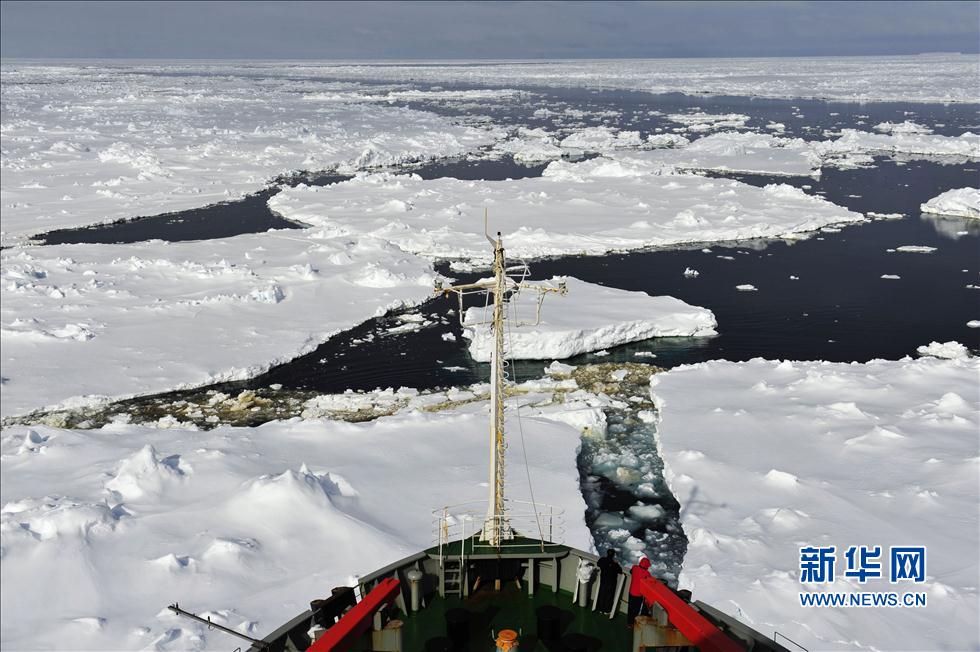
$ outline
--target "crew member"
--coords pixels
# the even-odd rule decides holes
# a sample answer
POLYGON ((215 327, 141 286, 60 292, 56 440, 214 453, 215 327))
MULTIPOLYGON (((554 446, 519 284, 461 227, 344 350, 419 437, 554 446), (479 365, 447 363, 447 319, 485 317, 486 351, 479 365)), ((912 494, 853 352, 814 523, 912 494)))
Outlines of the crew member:
POLYGON ((644 557, 640 559, 639 563, 633 566, 630 571, 631 577, 628 606, 627 621, 628 626, 632 627, 634 623, 636 616, 644 612, 644 600, 640 588, 640 582, 641 578, 651 578, 649 570, 651 564, 648 558, 644 557))
POLYGON ((614 608, 613 602, 615 590, 619 577, 622 572, 622 567, 616 562, 616 551, 613 549, 609 549, 605 557, 599 560, 597 564, 600 572, 600 586, 597 605, 599 612, 609 614, 614 608))

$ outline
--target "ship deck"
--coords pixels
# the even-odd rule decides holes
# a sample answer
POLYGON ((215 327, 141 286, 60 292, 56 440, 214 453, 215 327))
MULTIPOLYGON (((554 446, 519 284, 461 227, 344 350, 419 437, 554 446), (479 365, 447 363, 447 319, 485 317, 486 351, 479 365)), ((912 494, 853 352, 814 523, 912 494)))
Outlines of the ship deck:
POLYGON ((561 637, 577 634, 589 652, 600 650, 621 650, 630 649, 633 631, 627 627, 625 615, 619 613, 612 619, 591 610, 591 603, 585 608, 572 603, 572 595, 564 591, 555 592, 543 587, 533 595, 528 595, 526 586, 522 589, 511 581, 498 592, 488 588, 480 589, 466 598, 433 595, 425 608, 403 619, 404 650, 440 649, 433 640, 447 635, 446 612, 460 607, 470 612, 469 645, 464 650, 482 651, 493 649, 491 635, 503 629, 510 629, 521 632, 520 651, 543 651, 566 649, 556 642, 547 643, 537 639, 536 609, 546 606, 555 606, 561 611, 560 625, 561 637))

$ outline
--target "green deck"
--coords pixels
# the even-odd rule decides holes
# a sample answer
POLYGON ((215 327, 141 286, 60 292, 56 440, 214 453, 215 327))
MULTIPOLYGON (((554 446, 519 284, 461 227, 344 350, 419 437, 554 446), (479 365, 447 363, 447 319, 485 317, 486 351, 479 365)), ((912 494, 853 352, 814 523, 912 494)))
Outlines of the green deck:
POLYGON ((532 596, 527 595, 527 586, 522 589, 512 582, 503 587, 499 592, 483 588, 464 600, 454 595, 443 598, 433 595, 429 604, 417 613, 403 619, 404 649, 423 651, 429 639, 446 635, 445 612, 452 608, 463 607, 472 613, 469 650, 485 652, 493 649, 491 634, 503 629, 511 629, 522 632, 519 649, 523 652, 531 650, 541 652, 559 648, 549 647, 536 638, 536 609, 550 604, 562 610, 562 635, 578 633, 591 638, 589 650, 630 650, 632 630, 628 628, 624 614, 618 614, 612 619, 591 610, 591 604, 586 607, 573 606, 571 594, 561 591, 556 595, 549 587, 542 587, 532 596))

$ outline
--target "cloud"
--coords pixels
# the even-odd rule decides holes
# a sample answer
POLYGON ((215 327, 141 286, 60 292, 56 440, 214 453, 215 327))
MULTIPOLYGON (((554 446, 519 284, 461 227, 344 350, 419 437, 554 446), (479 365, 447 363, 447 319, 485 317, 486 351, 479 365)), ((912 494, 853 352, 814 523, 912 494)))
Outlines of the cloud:
POLYGON ((295 58, 316 59, 662 57, 904 54, 932 51, 977 52, 980 39, 980 2, 446 2, 4 2, 0 3, 0 53, 4 57, 94 58, 295 58))

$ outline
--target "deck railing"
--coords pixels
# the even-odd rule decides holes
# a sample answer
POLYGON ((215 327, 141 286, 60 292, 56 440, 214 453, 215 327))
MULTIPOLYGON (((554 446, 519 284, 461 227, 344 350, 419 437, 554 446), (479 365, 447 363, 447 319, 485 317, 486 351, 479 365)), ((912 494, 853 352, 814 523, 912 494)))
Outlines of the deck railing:
POLYGON ((491 553, 503 548, 515 551, 530 551, 549 543, 563 543, 565 533, 564 510, 556 506, 519 500, 505 500, 505 515, 494 517, 505 533, 498 547, 472 536, 483 530, 487 524, 487 502, 479 501, 446 506, 433 511, 434 535, 433 543, 438 546, 440 565, 444 555, 456 556, 456 545, 459 544, 459 557, 465 557, 467 552, 467 537, 473 537, 470 549, 471 554, 491 553))

